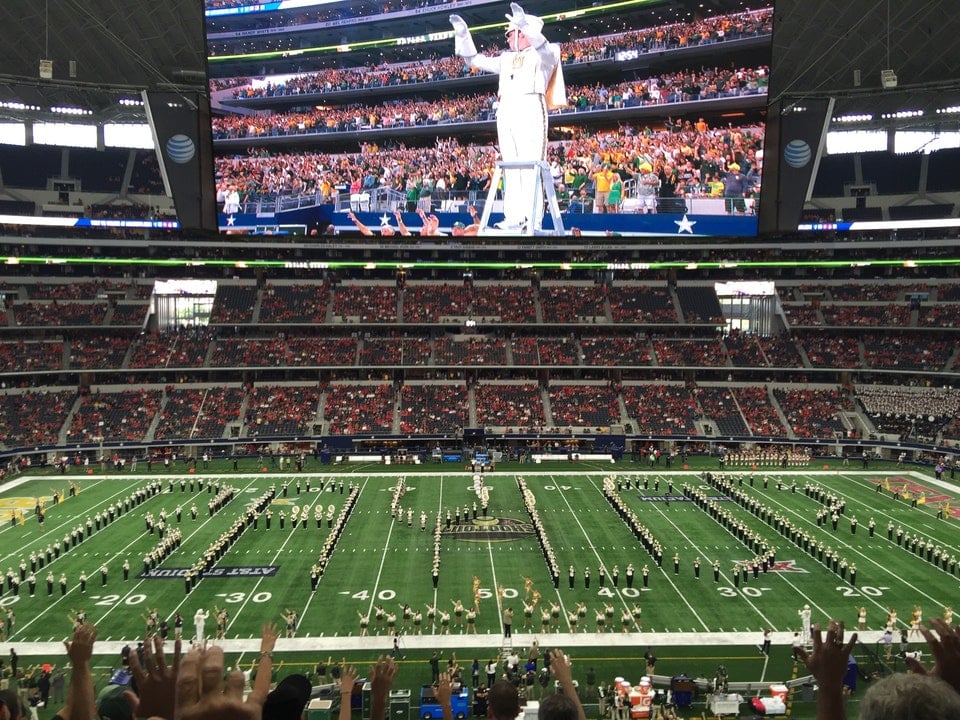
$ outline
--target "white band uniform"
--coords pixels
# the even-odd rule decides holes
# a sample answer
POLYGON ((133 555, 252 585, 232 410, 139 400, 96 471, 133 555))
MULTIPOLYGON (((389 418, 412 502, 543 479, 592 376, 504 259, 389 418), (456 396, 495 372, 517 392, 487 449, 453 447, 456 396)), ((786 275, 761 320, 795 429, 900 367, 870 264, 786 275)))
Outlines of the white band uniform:
MULTIPOLYGON (((503 161, 540 161, 546 159, 547 125, 547 109, 565 104, 565 94, 560 63, 560 47, 548 42, 542 33, 543 21, 538 17, 525 14, 518 5, 512 3, 513 16, 509 15, 508 33, 513 35, 515 49, 493 57, 479 54, 461 18, 451 15, 451 22, 456 30, 455 52, 463 57, 469 67, 499 75, 497 126, 501 156, 503 161)), ((529 220, 539 225, 541 218, 527 218, 536 184, 536 170, 506 169, 504 173, 504 226, 519 227, 529 220)), ((543 206, 542 198, 537 207, 543 206)))

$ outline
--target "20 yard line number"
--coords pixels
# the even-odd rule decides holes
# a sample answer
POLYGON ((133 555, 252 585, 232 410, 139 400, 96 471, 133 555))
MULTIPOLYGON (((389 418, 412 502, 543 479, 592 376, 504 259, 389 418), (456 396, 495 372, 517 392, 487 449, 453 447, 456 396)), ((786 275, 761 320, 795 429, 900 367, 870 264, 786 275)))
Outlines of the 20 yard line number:
MULTIPOLYGON (((113 606, 121 603, 121 595, 117 594, 95 595, 90 596, 96 606, 113 606)), ((122 604, 129 606, 139 606, 146 602, 147 595, 139 593, 129 595, 122 599, 122 604)))
POLYGON ((844 597, 859 597, 863 596, 872 597, 879 597, 883 596, 885 590, 889 590, 889 587, 883 586, 871 586, 867 585, 865 586, 852 587, 850 586, 837 586, 836 590, 842 593, 844 597))

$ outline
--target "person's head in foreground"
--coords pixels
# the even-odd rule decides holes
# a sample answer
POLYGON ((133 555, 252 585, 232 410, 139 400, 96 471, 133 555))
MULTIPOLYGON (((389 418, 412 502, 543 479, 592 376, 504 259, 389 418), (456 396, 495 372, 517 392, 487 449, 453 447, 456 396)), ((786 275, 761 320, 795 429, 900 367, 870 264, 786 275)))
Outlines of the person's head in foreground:
POLYGON ((269 693, 263 706, 262 720, 296 720, 301 717, 305 707, 310 699, 312 689, 310 681, 303 674, 292 674, 283 678, 274 690, 269 693))
POLYGON ((948 720, 960 719, 960 694, 949 684, 938 676, 910 673, 896 673, 876 682, 870 686, 859 705, 859 720, 948 720))
POLYGON ((559 694, 555 694, 546 696, 540 703, 538 714, 538 720, 578 720, 579 716, 579 710, 575 702, 570 698, 565 695, 559 694))
POLYGON ((495 720, 512 720, 520 713, 521 707, 516 687, 512 683, 502 680, 492 685, 488 694, 488 718, 495 720))

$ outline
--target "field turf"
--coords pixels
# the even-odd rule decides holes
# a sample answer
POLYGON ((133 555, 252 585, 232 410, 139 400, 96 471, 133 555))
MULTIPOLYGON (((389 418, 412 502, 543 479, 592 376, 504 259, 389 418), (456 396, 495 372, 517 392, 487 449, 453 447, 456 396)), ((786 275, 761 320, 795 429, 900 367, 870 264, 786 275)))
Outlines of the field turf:
MULTIPOLYGON (((723 474, 744 497, 782 516, 858 568, 855 586, 776 530, 774 525, 701 481, 701 468, 716 470, 714 461, 686 471, 621 464, 502 465, 483 477, 489 491, 488 517, 484 519, 471 474, 456 466, 315 465, 296 475, 242 464, 236 473, 224 462, 193 473, 180 466, 170 471, 37 473, 6 483, 0 496, 0 571, 19 573, 19 563, 59 543, 61 554, 36 572, 37 586, 32 598, 24 581, 15 597, 6 582, 0 604, 17 615, 11 640, 26 663, 60 657, 75 612, 82 609, 100 629, 100 649, 109 654, 142 636, 151 607, 171 621, 177 611, 184 616, 184 638, 194 635, 193 615, 199 607, 210 612, 205 634, 215 635, 214 608, 226 608, 229 618, 223 643, 233 659, 252 659, 261 624, 295 609, 299 616, 294 638, 280 640, 278 655, 289 668, 308 669, 325 656, 364 663, 392 647, 386 618, 378 628, 376 606, 395 614, 403 659, 399 681, 413 688, 430 679, 425 657, 436 648, 468 665, 474 656, 482 662, 503 650, 503 608, 514 608, 513 644, 524 648, 537 636, 543 646, 570 647, 580 673, 593 664, 601 678, 642 674, 642 651, 653 646, 660 659, 656 673, 712 677, 717 665, 726 665, 733 680, 765 682, 796 676, 789 648, 802 605, 809 604, 815 622, 838 616, 854 628, 859 606, 868 611, 862 664, 869 665, 889 608, 898 610, 898 627, 907 628, 914 607, 921 606, 925 617, 939 616, 957 600, 958 576, 886 538, 888 521, 952 554, 960 554, 960 523, 949 515, 959 504, 955 486, 938 482, 923 468, 831 466, 779 469, 728 468, 723 474), (732 567, 756 554, 705 510, 681 495, 684 482, 714 498, 718 507, 777 553, 774 567, 734 584, 732 567), (271 486, 275 493, 269 530, 263 515, 246 529, 188 595, 182 575, 271 486), (182 542, 153 572, 161 577, 143 577, 143 558, 160 540, 146 530, 146 514, 168 513, 167 527, 182 531, 182 542), (64 535, 125 499, 154 482, 161 488, 63 553, 64 535), (621 482, 620 501, 663 547, 662 568, 648 554, 602 492, 604 479, 621 482), (516 480, 522 476, 562 573, 555 589, 516 480), (809 483, 847 502, 837 528, 815 522, 822 504, 803 491, 809 483), (315 592, 311 590, 311 571, 339 518, 344 523, 315 592), (454 601, 470 606, 479 598, 474 634, 457 626, 454 601), (207 508, 215 486, 236 488, 233 498, 212 515, 207 508), (424 613, 420 631, 402 619, 404 603, 424 613), (438 587, 430 581, 438 516, 440 522, 438 587), (773 630, 774 650, 768 658, 757 652, 764 628, 773 630), (428 605, 451 613, 449 637, 439 620, 428 619, 428 605), (541 625, 541 608, 558 604, 560 624, 541 625), (392 519, 390 506, 402 477, 402 516, 392 519), (586 608, 573 635, 565 619, 582 603, 586 608), (309 507, 307 524, 292 528, 291 512, 309 507), (523 604, 540 597, 530 622, 525 622, 523 604), (642 612, 624 628, 622 617, 637 605, 642 612), (33 512, 38 498, 45 506, 42 527, 33 512), (636 570, 632 589, 627 587, 626 568, 631 562, 636 570), (369 636, 361 636, 360 616, 369 616, 369 636), (349 514, 345 509, 352 485, 358 490, 349 514), (935 519, 941 503, 950 503, 946 519, 935 519), (130 561, 130 578, 124 582, 120 564, 130 561), (612 566, 620 567, 618 587, 612 587, 612 566), (88 576, 85 593, 77 585, 82 571, 88 576), (68 579, 67 593, 60 595, 60 574, 68 579), (54 574, 53 594, 47 592, 47 572, 54 574), (713 579, 713 561, 721 567, 719 582, 713 579), (700 558, 700 579, 694 575, 694 558, 700 558), (574 588, 569 588, 569 566, 574 566, 574 588), (642 581, 642 567, 649 568, 648 587, 642 581), (870 518, 877 524, 873 537, 867 532, 870 518), (585 587, 584 569, 590 569, 590 588, 585 587), (22 510, 23 524, 9 519, 22 510), (102 586, 100 566, 109 570, 102 586), (66 497, 53 505, 55 491, 66 497), (80 491, 69 497, 71 481, 80 491), (600 565, 607 571, 601 588, 600 565)), ((794 716, 804 717, 804 707, 795 704, 794 716)))

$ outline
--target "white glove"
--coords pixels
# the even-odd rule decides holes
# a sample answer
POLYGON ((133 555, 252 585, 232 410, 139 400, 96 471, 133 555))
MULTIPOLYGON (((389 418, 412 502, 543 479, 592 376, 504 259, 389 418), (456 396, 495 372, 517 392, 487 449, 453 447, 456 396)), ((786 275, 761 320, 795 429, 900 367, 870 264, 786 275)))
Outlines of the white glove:
POLYGON ((524 11, 521 6, 515 2, 511 2, 511 8, 512 14, 506 15, 507 19, 517 26, 518 28, 522 30, 526 24, 526 16, 524 11))
POLYGON ((467 24, 462 18, 462 17, 456 14, 450 14, 449 20, 454 29, 456 38, 463 38, 468 36, 469 32, 467 24))
POLYGON ((470 58, 476 56, 478 51, 470 34, 467 24, 459 15, 451 14, 449 20, 454 29, 455 37, 455 55, 464 58, 470 58))
POLYGON ((526 36, 528 40, 533 47, 538 48, 543 45, 546 41, 542 34, 544 22, 540 17, 527 14, 519 4, 513 2, 511 5, 512 14, 506 14, 505 17, 526 36))

